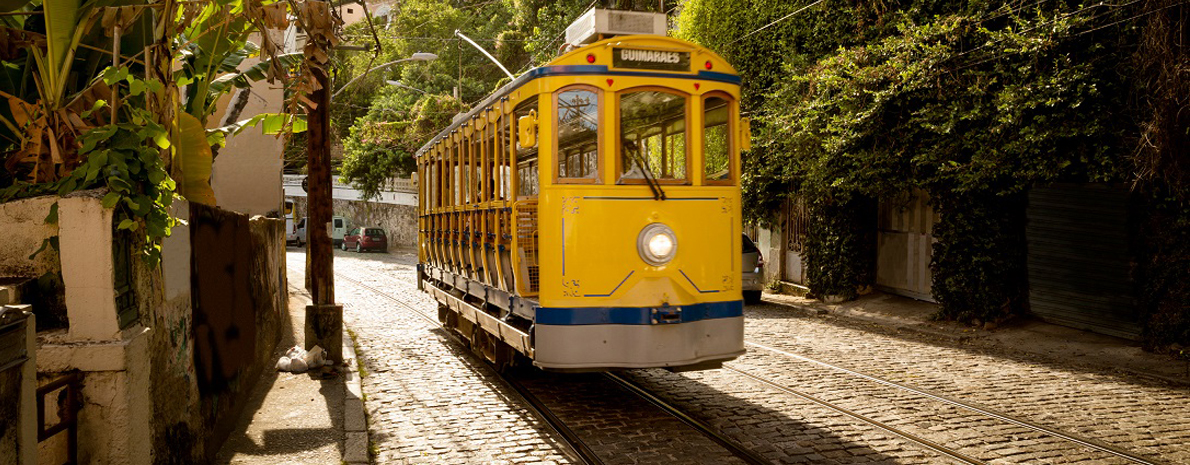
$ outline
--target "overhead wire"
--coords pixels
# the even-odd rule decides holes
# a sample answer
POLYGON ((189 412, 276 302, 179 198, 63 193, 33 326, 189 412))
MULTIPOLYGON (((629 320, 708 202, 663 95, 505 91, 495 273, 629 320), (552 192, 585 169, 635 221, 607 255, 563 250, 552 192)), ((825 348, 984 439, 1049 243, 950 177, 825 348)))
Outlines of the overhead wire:
POLYGON ((726 44, 725 47, 732 45, 748 37, 772 26, 796 15, 818 4, 825 0, 816 0, 810 4, 798 9, 791 13, 771 22, 740 37, 726 44))
MULTIPOLYGON (((1124 8, 1140 2, 1142 0, 1131 0, 1123 3, 1111 4, 1102 1, 1076 10, 1032 26, 1021 31, 1017 34, 1026 33, 1095 8, 1110 7, 1111 10, 1091 16, 1087 21, 1092 21, 1112 13, 1120 8, 1124 8)), ((1073 34, 1076 37, 1091 33, 1127 22, 1175 7, 1190 4, 1190 0, 1145 11, 1131 17, 1127 18, 1073 34)), ((960 71, 1002 58, 1002 56, 993 56, 952 69, 938 70, 935 75, 960 71)), ((1042 3, 1047 0, 1039 0, 1030 4, 1021 6, 1004 13, 978 20, 982 23, 1003 16, 1014 15, 1025 9, 1042 3)), ((956 59, 1004 41, 1004 38, 996 41, 985 43, 946 58, 945 61, 956 59)), ((799 12, 820 2, 815 2, 758 29, 728 44, 733 44, 754 33, 786 19, 799 12)), ((767 113, 762 108, 759 113, 767 113)))
MULTIPOLYGON (((1021 31, 1021 34, 1035 30, 1055 23, 1091 9, 1106 6, 1118 9, 1130 6, 1142 0, 1132 0, 1121 4, 1109 4, 1102 2, 1084 7, 1067 14, 1033 26, 1021 31)), ((1133 20, 1173 6, 1185 5, 1190 1, 1177 4, 1144 12, 1130 18, 1076 33, 1071 35, 1076 37, 1124 22, 1133 20)), ((997 41, 986 43, 953 56, 949 59, 959 58, 986 47, 1000 43, 1007 39, 1001 39, 997 41)), ((956 68, 951 71, 959 71, 993 61, 1003 57, 993 56, 956 68)), ((1103 13, 1097 14, 1087 19, 1088 23, 1115 12, 1112 10, 1103 13)))
POLYGON ((1095 28, 1087 31, 1080 32, 1078 35, 1085 35, 1105 28, 1110 27, 1156 13, 1171 8, 1190 4, 1190 2, 1182 2, 1180 3, 1174 4, 1159 8, 1155 8, 1137 15, 1104 25, 1095 28))

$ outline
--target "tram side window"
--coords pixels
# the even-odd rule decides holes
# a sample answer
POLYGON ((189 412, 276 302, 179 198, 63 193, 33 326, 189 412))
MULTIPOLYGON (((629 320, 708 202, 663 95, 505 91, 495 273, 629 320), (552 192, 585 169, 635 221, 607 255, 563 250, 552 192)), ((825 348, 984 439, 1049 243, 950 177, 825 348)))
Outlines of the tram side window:
POLYGON ((463 195, 462 190, 465 185, 461 180, 462 172, 462 157, 465 153, 461 148, 461 142, 457 141, 451 146, 452 158, 452 167, 453 171, 450 175, 452 190, 452 196, 451 205, 456 206, 462 204, 463 195))
POLYGON ((464 135, 459 144, 459 150, 460 156, 459 160, 460 168, 460 176, 459 180, 460 186, 460 196, 459 205, 465 205, 470 202, 469 198, 471 190, 470 189, 471 178, 470 174, 471 168, 470 161, 471 155, 470 138, 464 135))
POLYGON ((498 162, 495 168, 497 171, 495 178, 497 180, 496 197, 500 200, 508 200, 509 172, 508 166, 510 154, 508 148, 509 121, 510 117, 507 115, 501 115, 497 124, 498 130, 496 141, 495 151, 498 155, 498 162))
POLYGON ((705 180, 711 184, 717 184, 730 183, 732 179, 731 169, 732 149, 730 138, 729 119, 730 113, 728 100, 718 97, 709 97, 704 100, 704 170, 705 180))
POLYGON ((485 201, 491 201, 496 200, 499 196, 498 187, 499 183, 498 164, 498 154, 497 149, 498 147, 496 131, 496 123, 490 121, 485 130, 485 163, 484 167, 485 171, 485 201))
POLYGON ((646 173, 642 167, 647 168, 648 175, 660 181, 684 181, 687 177, 686 114, 686 97, 659 91, 637 91, 620 95, 620 120, 621 128, 620 181, 645 179, 646 173))
POLYGON ((449 188, 447 182, 447 150, 444 143, 440 143, 435 156, 434 166, 435 178, 436 181, 434 190, 435 202, 435 207, 442 208, 448 205, 447 193, 449 188))
POLYGON ((599 143, 598 139, 600 114, 599 110, 600 96, 595 90, 581 88, 561 91, 557 95, 557 171, 559 179, 573 179, 598 180, 599 143))
POLYGON ((479 177, 481 173, 480 168, 482 161, 482 154, 480 150, 480 143, 481 133, 479 129, 475 127, 469 140, 468 149, 470 151, 469 166, 470 175, 468 188, 469 192, 468 203, 475 203, 479 196, 479 189, 483 186, 479 177))
MULTIPOLYGON (((523 148, 517 143, 516 163, 518 186, 517 193, 518 197, 530 197, 537 196, 539 191, 538 172, 538 144, 528 148, 523 148)), ((536 111, 538 101, 536 96, 526 100, 517 106, 515 112, 515 118, 528 115, 530 111, 536 111)), ((510 134, 517 135, 517 129, 513 128, 510 134)))
POLYGON ((440 159, 441 155, 440 148, 432 150, 429 160, 429 182, 426 183, 429 190, 427 194, 431 202, 431 207, 436 208, 441 208, 441 202, 440 198, 441 188, 440 159))
POLYGON ((509 182, 508 175, 508 159, 510 155, 508 147, 508 121, 511 117, 507 115, 500 115, 497 126, 496 144, 494 149, 497 154, 498 162, 494 164, 496 184, 496 189, 494 194, 498 200, 507 200, 507 187, 509 182))

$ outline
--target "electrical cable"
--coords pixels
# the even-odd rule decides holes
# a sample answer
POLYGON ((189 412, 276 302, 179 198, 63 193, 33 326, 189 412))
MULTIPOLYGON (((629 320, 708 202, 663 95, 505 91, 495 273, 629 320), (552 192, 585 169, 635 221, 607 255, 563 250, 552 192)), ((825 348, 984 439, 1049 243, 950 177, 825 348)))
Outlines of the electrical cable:
POLYGON ((724 47, 730 46, 752 35, 787 19, 820 3, 825 0, 817 0, 812 3, 801 8, 789 14, 767 24, 740 37, 735 40, 724 45, 724 47))

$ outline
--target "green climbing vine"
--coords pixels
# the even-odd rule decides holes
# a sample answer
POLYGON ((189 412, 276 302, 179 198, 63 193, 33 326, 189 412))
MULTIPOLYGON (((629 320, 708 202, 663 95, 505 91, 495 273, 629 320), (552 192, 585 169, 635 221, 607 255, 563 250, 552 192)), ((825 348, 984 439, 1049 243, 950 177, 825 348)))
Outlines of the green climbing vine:
MULTIPOLYGON (((0 201, 50 194, 65 195, 79 190, 106 188, 107 192, 101 200, 103 207, 116 209, 114 217, 121 219, 115 228, 142 234, 140 256, 148 265, 153 266, 160 262, 162 240, 170 235, 170 229, 175 223, 169 212, 176 186, 165 167, 161 153, 171 147, 168 128, 154 121, 154 115, 139 105, 119 105, 117 109, 118 122, 86 129, 79 138, 79 155, 82 163, 67 176, 51 183, 29 183, 19 180, 0 191, 0 201)), ((126 87, 131 97, 160 90, 161 83, 153 80, 143 80, 129 74, 127 69, 109 69, 102 75, 108 86, 126 87)), ((110 111, 109 102, 100 100, 81 116, 87 119, 94 111, 110 111)), ((51 216, 56 217, 56 203, 51 216)))

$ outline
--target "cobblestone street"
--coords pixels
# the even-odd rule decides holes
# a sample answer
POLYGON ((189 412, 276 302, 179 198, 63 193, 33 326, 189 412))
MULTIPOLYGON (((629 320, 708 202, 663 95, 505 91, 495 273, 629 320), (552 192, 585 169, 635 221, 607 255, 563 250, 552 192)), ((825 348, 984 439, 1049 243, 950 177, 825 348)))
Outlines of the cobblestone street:
MULTIPOLYGON (((954 460, 910 438, 914 437, 949 447, 979 463, 1128 463, 1124 458, 871 379, 899 383, 949 399, 958 400, 1160 462, 1190 464, 1190 396, 1185 387, 1163 385, 1117 374, 989 352, 907 335, 837 323, 821 315, 770 303, 745 308, 747 355, 726 365, 803 393, 795 396, 728 369, 675 373, 662 370, 632 370, 621 374, 773 463, 940 463, 954 460), (823 400, 855 415, 844 414, 809 399, 823 400)), ((362 379, 374 463, 575 463, 568 446, 526 406, 520 395, 455 339, 412 312, 436 316, 436 302, 416 289, 413 250, 397 250, 385 255, 335 251, 336 291, 366 374, 362 379)), ((566 374, 520 371, 515 375, 607 463, 739 463, 729 451, 597 374, 566 374)), ((301 282, 304 254, 290 249, 288 256, 291 282, 301 282)))

